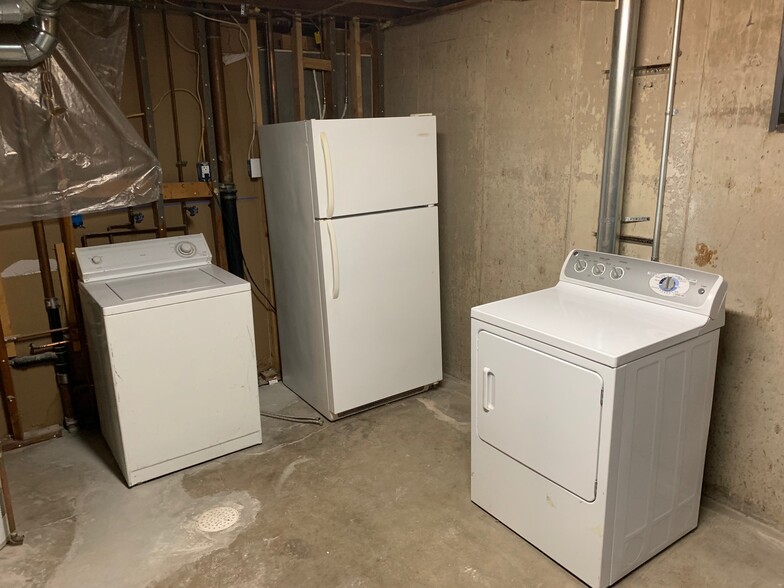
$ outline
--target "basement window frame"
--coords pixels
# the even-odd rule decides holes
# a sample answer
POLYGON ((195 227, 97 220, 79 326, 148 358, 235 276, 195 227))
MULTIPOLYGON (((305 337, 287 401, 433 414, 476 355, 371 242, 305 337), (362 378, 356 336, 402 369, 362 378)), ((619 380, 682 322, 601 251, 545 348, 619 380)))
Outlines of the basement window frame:
POLYGON ((772 109, 769 127, 769 132, 780 132, 784 133, 784 14, 782 20, 782 31, 780 38, 775 82, 772 109))

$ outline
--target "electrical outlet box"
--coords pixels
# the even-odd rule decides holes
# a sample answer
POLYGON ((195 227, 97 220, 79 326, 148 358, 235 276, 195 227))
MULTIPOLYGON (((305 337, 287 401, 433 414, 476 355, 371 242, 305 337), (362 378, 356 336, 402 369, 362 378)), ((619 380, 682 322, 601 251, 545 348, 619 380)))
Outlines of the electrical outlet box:
POLYGON ((198 162, 196 167, 197 171, 197 177, 199 181, 204 182, 210 182, 212 178, 211 173, 210 163, 205 161, 201 162, 198 162))
POLYGON ((262 175, 260 158, 253 158, 247 160, 248 172, 249 176, 254 179, 261 178, 262 175))

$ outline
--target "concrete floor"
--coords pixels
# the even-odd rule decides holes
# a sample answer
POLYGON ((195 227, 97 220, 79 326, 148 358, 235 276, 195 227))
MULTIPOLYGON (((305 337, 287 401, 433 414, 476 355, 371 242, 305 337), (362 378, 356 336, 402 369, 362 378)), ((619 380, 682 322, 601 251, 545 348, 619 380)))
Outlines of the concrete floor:
MULTIPOLYGON (((448 379, 438 389, 321 427, 263 419, 264 444, 127 490, 101 438, 95 434, 78 434, 8 453, 8 469, 24 546, 0 549, 0 586, 113 586, 329 586, 582 586, 580 582, 469 501, 469 388, 464 382, 448 379), (240 509, 240 521, 227 531, 211 534, 197 530, 194 518, 207 509, 224 505, 240 509)), ((775 532, 722 508, 704 508, 698 529, 618 584, 628 586, 784 586, 784 540, 775 532)), ((281 385, 262 389, 262 409, 302 415, 314 413, 281 385)))

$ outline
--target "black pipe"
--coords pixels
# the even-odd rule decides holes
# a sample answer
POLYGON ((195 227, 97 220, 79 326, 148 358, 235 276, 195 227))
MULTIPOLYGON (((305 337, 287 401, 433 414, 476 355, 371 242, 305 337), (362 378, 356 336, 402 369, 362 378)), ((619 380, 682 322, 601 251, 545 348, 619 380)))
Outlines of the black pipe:
POLYGON ((25 369, 42 365, 54 364, 55 368, 61 360, 62 353, 59 350, 58 352, 48 352, 37 354, 15 357, 9 360, 11 367, 15 369, 25 369))
POLYGON ((226 247, 228 270, 233 274, 244 279, 243 255, 241 246, 239 225, 237 207, 237 192, 236 187, 232 184, 219 184, 219 197, 223 224, 224 238, 226 247))

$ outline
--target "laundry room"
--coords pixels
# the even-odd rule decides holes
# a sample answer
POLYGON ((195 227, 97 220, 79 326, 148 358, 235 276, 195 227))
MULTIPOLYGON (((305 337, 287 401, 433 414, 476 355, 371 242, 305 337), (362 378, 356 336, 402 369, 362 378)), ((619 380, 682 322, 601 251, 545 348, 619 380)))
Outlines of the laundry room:
POLYGON ((784 0, 230 0, 0 0, 0 587, 273 586, 781 586, 784 581, 784 330, 784 271, 775 251, 784 250, 784 165, 784 0))

